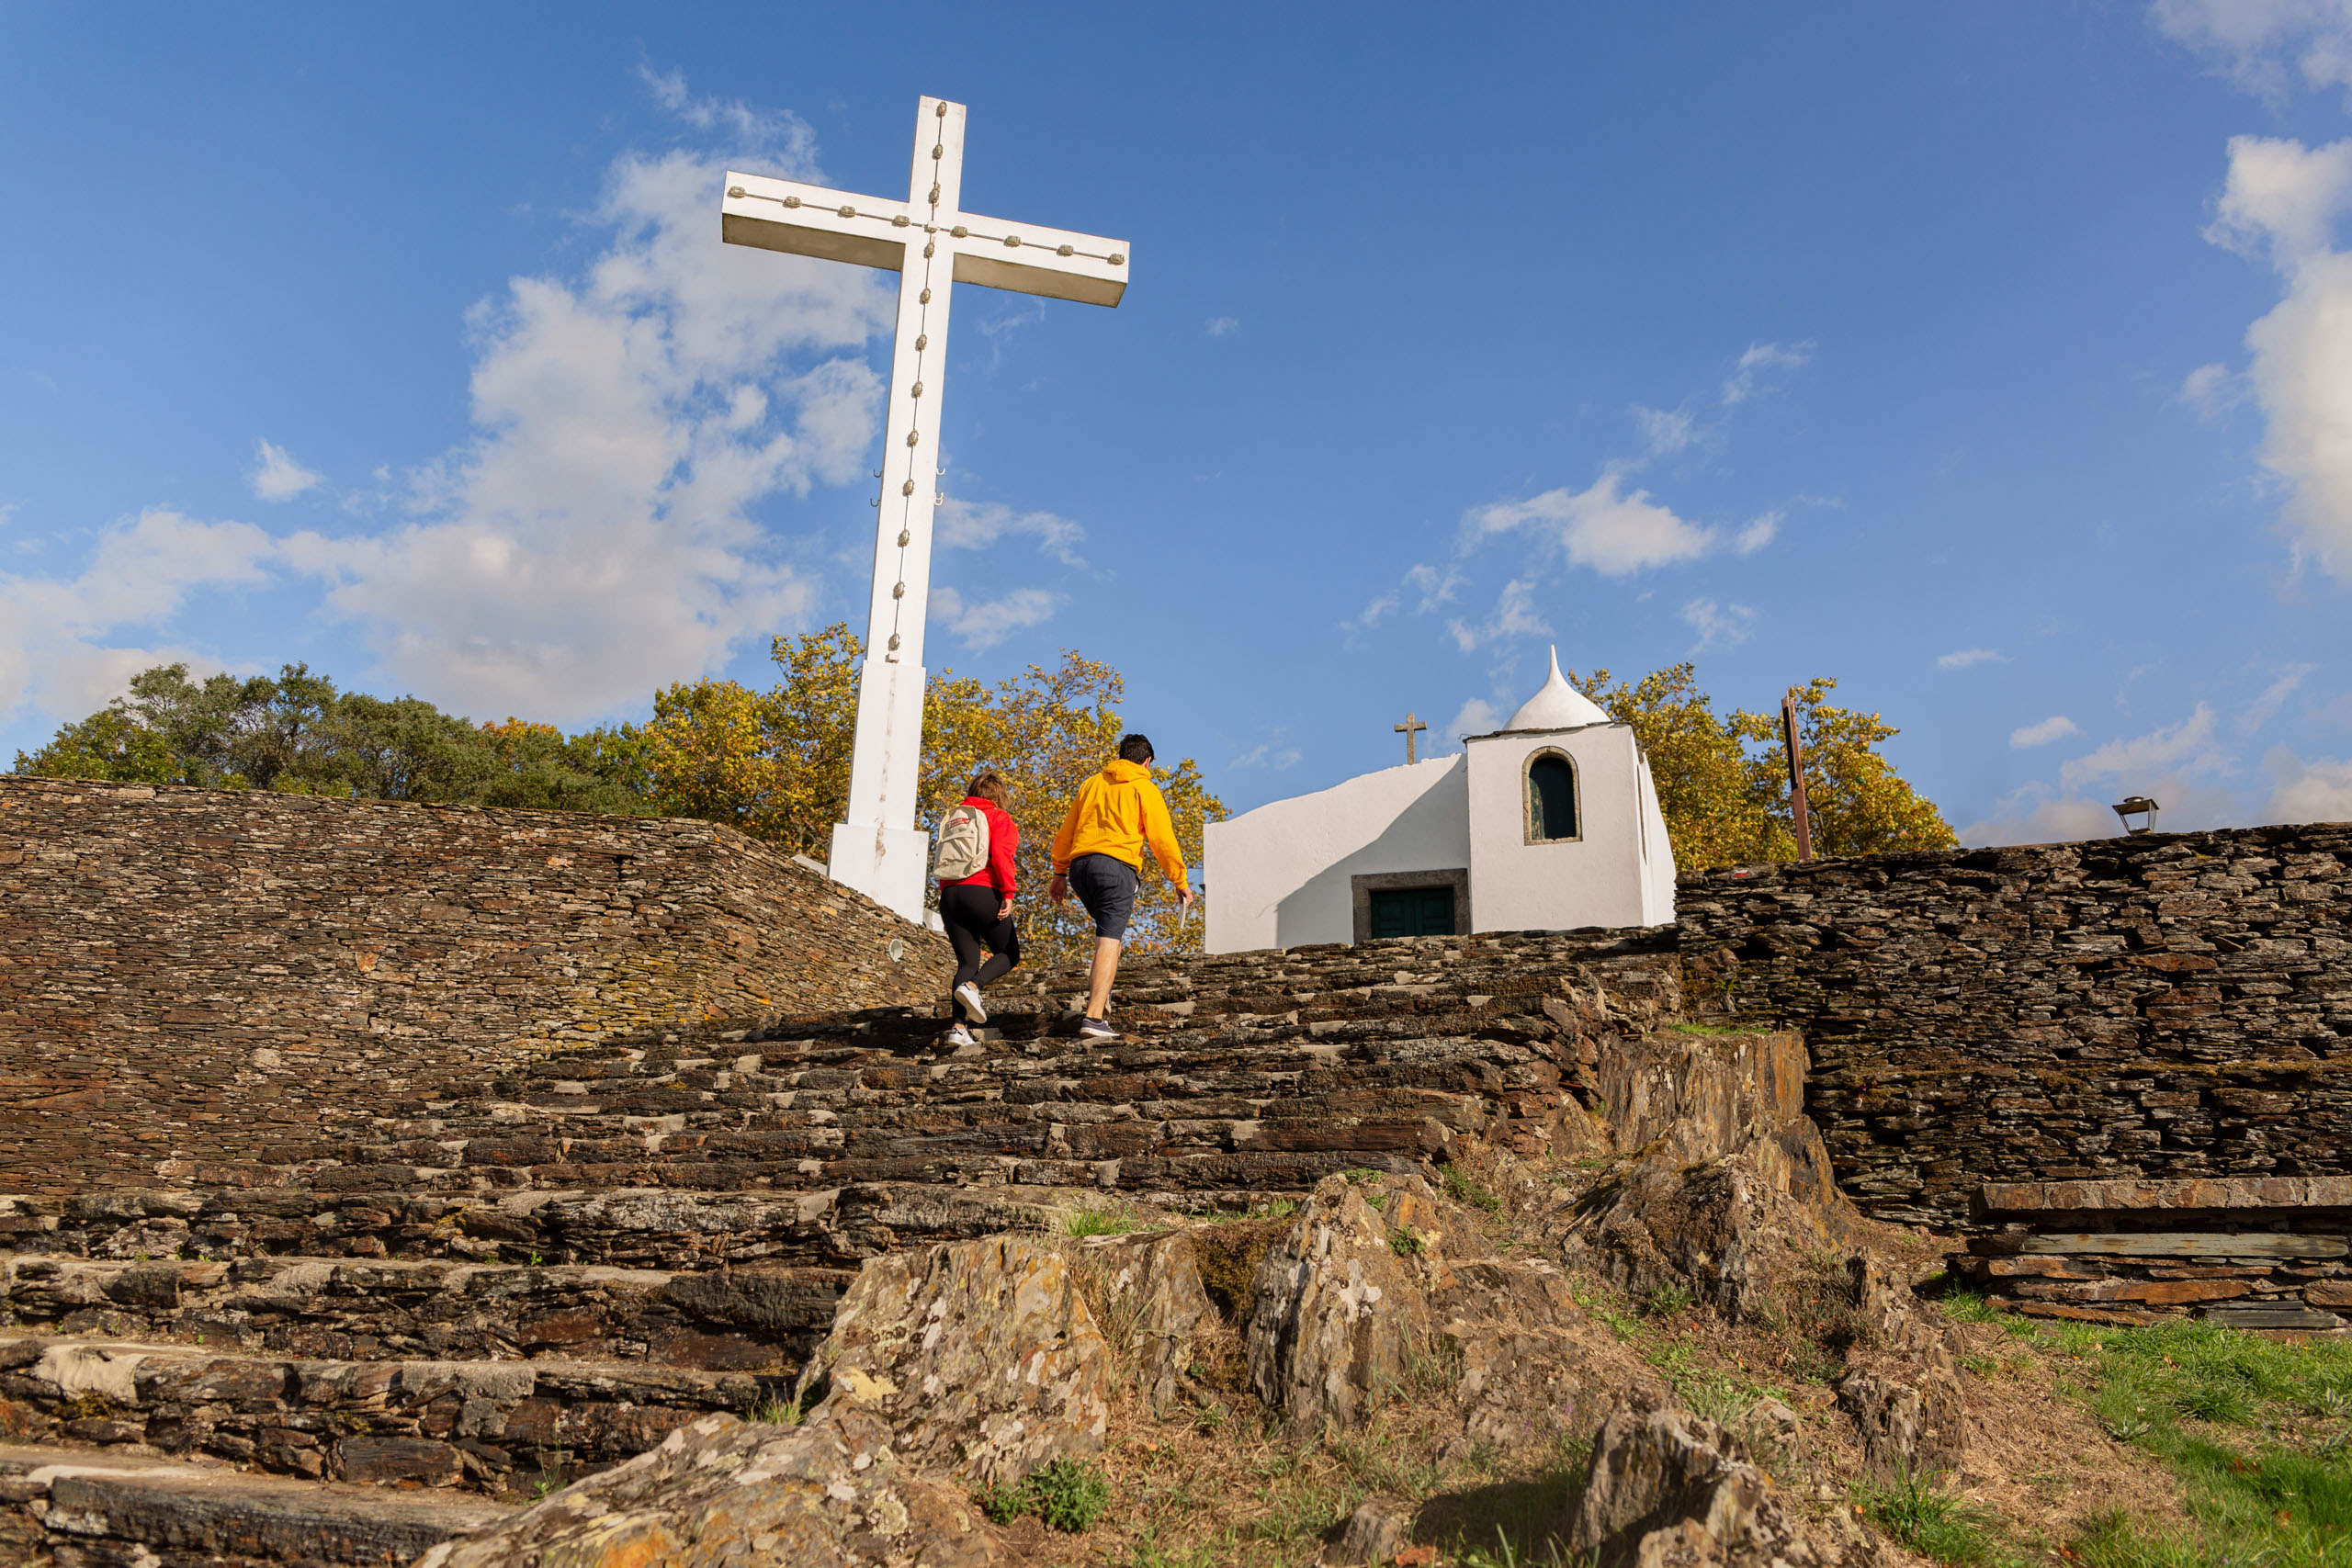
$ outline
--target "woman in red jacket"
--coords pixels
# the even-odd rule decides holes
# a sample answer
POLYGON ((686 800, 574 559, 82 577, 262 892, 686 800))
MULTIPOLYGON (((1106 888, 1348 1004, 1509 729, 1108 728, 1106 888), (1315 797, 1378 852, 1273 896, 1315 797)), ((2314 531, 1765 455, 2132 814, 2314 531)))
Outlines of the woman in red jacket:
POLYGON ((984 869, 957 882, 941 881, 939 907, 942 920, 957 957, 951 1011, 961 1012, 947 1036, 950 1045, 972 1043, 965 1022, 985 1023, 988 1014, 979 989, 1011 970, 1019 962, 1019 941, 1012 916, 1019 829, 1006 810, 1012 791, 997 773, 989 771, 974 778, 963 805, 978 808, 989 826, 989 859, 984 869), (984 944, 990 954, 983 963, 981 953, 984 944))

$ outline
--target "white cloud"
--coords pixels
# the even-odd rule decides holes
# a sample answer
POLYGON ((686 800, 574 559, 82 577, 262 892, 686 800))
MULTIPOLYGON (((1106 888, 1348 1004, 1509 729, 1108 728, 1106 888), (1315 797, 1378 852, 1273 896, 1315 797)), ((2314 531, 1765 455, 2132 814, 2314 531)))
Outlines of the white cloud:
POLYGON ((1261 744, 1228 762, 1228 768, 1237 770, 1265 767, 1277 771, 1288 769, 1301 760, 1303 754, 1298 749, 1291 747, 1277 748, 1272 742, 1261 744))
POLYGON ((1450 619, 1446 626, 1461 651, 1467 653, 1484 645, 1520 637, 1547 633, 1552 629, 1534 606, 1535 583, 1522 580, 1511 580, 1499 592, 1494 611, 1484 622, 1474 626, 1460 618, 1450 619))
POLYGON ((786 169, 802 171, 792 177, 814 179, 815 132, 807 123, 789 112, 760 110, 735 100, 697 97, 690 92, 683 70, 657 73, 640 64, 638 74, 658 104, 694 129, 711 134, 732 149, 754 152, 786 169))
POLYGON ((2220 69, 2245 87, 2275 101, 2284 96, 2294 76, 2315 88, 2352 85, 2352 0, 2155 0, 2151 11, 2159 28, 2169 36, 2214 60, 2220 69))
POLYGON ((994 600, 967 604, 954 588, 933 587, 929 597, 929 619, 945 628, 970 649, 984 649, 1012 635, 1050 619, 1061 603, 1060 595, 1039 588, 1018 588, 994 600))
POLYGON ((1456 739, 1472 735, 1491 733, 1500 725, 1503 716, 1495 705, 1483 699, 1474 697, 1466 701, 1442 732, 1456 739))
POLYGON ((2245 400, 2247 391, 2245 378, 2219 363, 2210 363, 2187 374, 2174 400, 2193 410, 2201 419, 2211 422, 2245 400))
POLYGON ((79 717, 119 694, 138 670, 175 660, 219 668, 172 645, 115 647, 112 640, 127 631, 160 628, 198 591, 266 583, 277 546, 264 530, 243 522, 204 523, 160 507, 107 528, 78 579, 31 578, 0 573, 0 714, 14 713, 28 701, 61 717, 79 717))
POLYGON ((2236 722, 2239 730, 2249 735, 2258 730, 2276 716, 2286 701, 2319 666, 2306 663, 2287 666, 2280 674, 2238 715, 2236 722))
POLYGON ((1644 446, 1642 461, 1676 455, 1690 447, 1698 434, 1692 416, 1686 411, 1661 411, 1636 404, 1632 410, 1644 446))
POLYGON ((1085 538, 1085 528, 1075 521, 1043 511, 1016 512, 1003 503, 977 503, 950 499, 938 509, 937 542, 945 548, 985 549, 1010 536, 1023 536, 1034 538, 1040 552, 1073 568, 1086 565, 1075 548, 1085 538))
POLYGON ((876 428, 882 389, 861 351, 888 320, 888 294, 867 270, 712 243, 708 205, 729 162, 808 175, 807 128, 789 118, 690 98, 675 74, 647 77, 659 97, 691 125, 729 134, 737 144, 709 153, 625 154, 615 163, 595 217, 611 236, 582 278, 522 277, 472 315, 479 350, 471 385, 477 437, 428 468, 413 484, 413 520, 371 537, 296 535, 286 558, 326 581, 328 608, 357 624, 392 681, 458 711, 570 720, 606 713, 660 683, 712 669, 741 640, 793 623, 809 592, 748 513, 763 498, 856 480, 876 428))
POLYGON ((2230 177, 2209 238, 2249 253, 2266 251, 2286 284, 2282 302, 2247 330, 2251 359, 2247 379, 2267 421, 2260 460, 2290 487, 2284 518, 2299 547, 2330 572, 2352 579, 2352 380, 2342 368, 2352 360, 2352 256, 2331 248, 2335 223, 2352 200, 2352 140, 2312 151, 2292 142, 2242 136, 2232 140, 2230 177))
POLYGON ((1736 405, 1768 389, 1770 379, 1780 373, 1803 367, 1813 360, 1815 344, 1809 341, 1792 344, 1754 344, 1743 354, 1721 389, 1721 401, 1727 406, 1736 405))
POLYGON ((1588 567, 1604 576, 1618 576, 1703 556, 1724 543, 1719 531, 1689 523, 1651 500, 1645 490, 1621 495, 1621 475, 1611 470, 1582 492, 1558 488, 1519 502, 1498 502, 1472 510, 1464 518, 1465 534, 1472 543, 1502 533, 1527 531, 1558 548, 1570 565, 1588 567))
POLYGON ((2003 804, 2005 815, 1967 825, 1957 832, 1962 842, 1973 846, 2064 842, 2114 836, 2120 831, 2120 821, 2106 803, 2082 797, 2052 798, 2030 786, 2003 804))
POLYGON ((324 482, 322 475, 300 465, 285 449, 265 439, 257 442, 256 467, 249 477, 252 488, 257 498, 273 502, 288 501, 324 482))
POLYGON ((2082 733, 2080 727, 2063 714, 2013 730, 2008 742, 2013 749, 2030 749, 2082 733))
POLYGON ((1419 596, 1414 614, 1426 614, 1442 604, 1456 601, 1461 588, 1466 585, 1466 577, 1451 567, 1442 569, 1419 563, 1408 571, 1403 581, 1419 596))
MULTIPOLYGON (((1972 845, 2029 844, 2068 841, 2120 836, 2122 823, 2109 805, 2112 795, 2052 791, 2047 784, 2031 784, 2010 795, 1994 818, 1970 824, 1957 830, 1962 842, 1972 845)), ((2129 783, 2124 787, 2156 800, 2162 808, 2154 823, 2157 831, 2189 831, 2233 825, 2241 819, 2238 805, 2227 792, 2195 781, 2181 773, 2168 773, 2129 783)))
POLYGON ((2284 823, 2352 821, 2352 760, 2305 761, 2285 747, 2274 748, 2264 759, 2277 784, 2266 807, 2264 821, 2284 823))
POLYGON ((1374 596, 1353 619, 1340 623, 1343 630, 1362 630, 1375 625, 1399 609, 1408 590, 1417 601, 1413 615, 1425 615, 1442 604, 1456 602, 1468 579, 1452 565, 1441 568, 1424 563, 1414 566, 1404 576, 1399 589, 1374 596))
POLYGON ((1691 651, 1695 653, 1736 647, 1750 639, 1758 614, 1751 608, 1736 604, 1724 605, 1711 598, 1698 598, 1686 603, 1679 613, 1681 619, 1700 634, 1700 639, 1691 651))
POLYGON ((2006 660, 2006 656, 1995 649, 1980 648, 1958 649, 1939 656, 1935 660, 1936 668, 1942 670, 1955 670, 1967 668, 1982 663, 2006 660))
POLYGON ((2060 771, 2061 784, 2070 792, 2087 783, 2104 779, 2116 779, 2122 787, 2141 793, 2153 793, 2148 783, 2155 774, 2225 771, 2230 760, 2213 748, 2215 716, 2208 705, 2200 703, 2188 718, 2169 728, 2161 728, 2141 736, 2110 741, 2087 754, 2064 762, 2060 771))
POLYGON ((1730 547, 1736 554, 1743 557, 1751 556, 1770 545, 1777 536, 1781 524, 1785 519, 1785 513, 1777 508, 1759 514, 1739 529, 1732 538, 1730 547))
POLYGON ((2230 165, 2215 217, 2204 232, 2210 242, 2250 255, 2267 252, 2284 271, 2330 249, 2334 227, 2352 194, 2352 141, 2343 141, 2312 150, 2295 141, 2239 135, 2229 141, 2230 165))
POLYGON ((1206 326, 1207 334, 1214 337, 1227 335, 1238 330, 1241 324, 1238 318, 1227 316, 1218 316, 1209 320, 1206 326))

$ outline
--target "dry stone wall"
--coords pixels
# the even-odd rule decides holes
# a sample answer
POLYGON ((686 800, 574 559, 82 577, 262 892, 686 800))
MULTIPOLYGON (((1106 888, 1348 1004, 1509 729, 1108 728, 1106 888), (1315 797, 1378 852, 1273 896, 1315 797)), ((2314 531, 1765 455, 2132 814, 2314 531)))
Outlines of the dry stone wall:
POLYGON ((313 1136, 342 1117, 365 1116, 419 1076, 481 1070, 550 1045, 692 1028, 702 1021, 937 1001, 953 967, 946 942, 731 829, 697 821, 425 806, 0 775, 0 1164, 20 1193, 152 1184, 164 1166, 216 1160, 253 1145, 263 1122, 288 1136, 313 1136))
POLYGON ((1761 1019, 1803 1031, 1812 1057, 1806 1099, 1848 1193, 1883 1218, 1965 1225, 1971 1198, 1985 1182, 2352 1174, 2352 824, 2322 824, 1735 868, 1683 878, 1678 900, 1686 994, 1698 1011, 1761 1019))

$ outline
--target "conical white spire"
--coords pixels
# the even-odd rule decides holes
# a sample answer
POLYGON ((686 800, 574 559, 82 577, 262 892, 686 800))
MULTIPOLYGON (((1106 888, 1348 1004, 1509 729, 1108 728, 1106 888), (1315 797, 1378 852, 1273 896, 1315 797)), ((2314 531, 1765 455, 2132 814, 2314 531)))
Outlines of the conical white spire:
POLYGON ((1563 729, 1609 722, 1609 715, 1567 682, 1559 667, 1555 645, 1551 651, 1549 675, 1543 687, 1518 710, 1504 729, 1510 731, 1563 729))

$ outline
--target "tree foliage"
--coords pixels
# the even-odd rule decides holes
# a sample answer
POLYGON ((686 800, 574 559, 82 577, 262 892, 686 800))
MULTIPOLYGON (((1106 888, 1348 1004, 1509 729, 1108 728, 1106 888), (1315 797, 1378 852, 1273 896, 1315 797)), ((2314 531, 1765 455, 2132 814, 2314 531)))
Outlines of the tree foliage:
MULTIPOLYGON (((641 733, 648 804, 660 812, 729 822, 748 833, 820 860, 829 856, 831 827, 845 818, 861 640, 838 623, 814 634, 775 639, 771 654, 783 677, 764 694, 723 679, 675 683, 656 695, 654 717, 641 733)), ((1111 759, 1123 728, 1124 679, 1112 667, 1066 650, 1058 666, 1035 666, 993 686, 943 670, 927 685, 917 824, 929 830, 982 770, 1000 773, 1014 791, 1012 814, 1023 831, 1018 860, 1024 953, 1033 963, 1076 956, 1091 947, 1091 932, 1075 903, 1057 909, 1045 899, 1051 842, 1082 779, 1111 759)), ((1203 823, 1225 817, 1224 804, 1207 792, 1194 761, 1154 768, 1190 867, 1200 868, 1203 823)), ((1137 903, 1129 945, 1144 951, 1198 950, 1202 924, 1179 920, 1181 907, 1165 881, 1148 870, 1137 903)))
MULTIPOLYGON (((1604 670, 1568 678, 1612 716, 1633 727, 1649 759, 1679 867, 1685 871, 1796 858, 1793 819, 1779 713, 1739 710, 1718 717, 1688 661, 1653 672, 1629 687, 1604 670)), ((1917 795, 1877 749, 1900 732, 1878 716, 1830 705, 1835 679, 1820 678, 1790 692, 1798 715, 1814 852, 1826 856, 1953 847, 1957 839, 1934 805, 1917 795)))
POLYGON ((390 700, 337 691, 333 681, 298 663, 284 666, 277 677, 217 675, 194 682, 183 663, 153 668, 133 677, 128 694, 83 721, 64 725, 39 752, 17 754, 17 772, 53 776, 418 801, 627 813, 638 809, 638 769, 628 731, 597 731, 570 739, 555 728, 516 719, 480 727, 412 696, 390 700))

